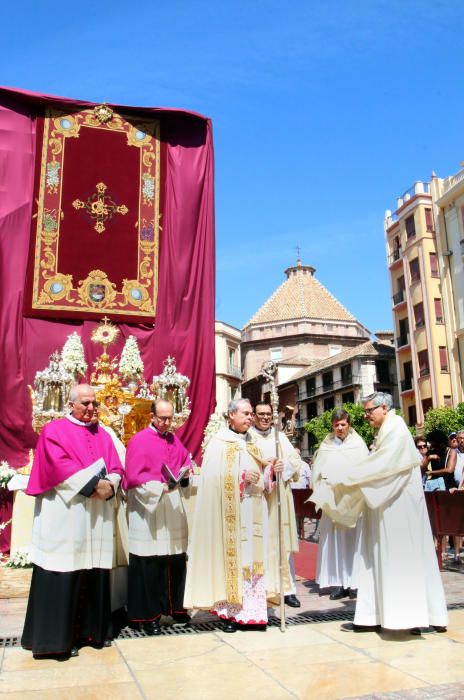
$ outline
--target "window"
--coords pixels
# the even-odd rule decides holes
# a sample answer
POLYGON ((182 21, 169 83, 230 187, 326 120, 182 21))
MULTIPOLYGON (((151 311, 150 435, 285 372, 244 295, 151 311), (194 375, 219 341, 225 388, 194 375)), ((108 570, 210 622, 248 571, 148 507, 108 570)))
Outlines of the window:
POLYGON ((443 316, 442 302, 441 298, 435 298, 434 300, 435 316, 436 323, 444 323, 443 316))
POLYGON ((316 388, 316 381, 315 377, 312 377, 306 380, 306 392, 308 396, 311 396, 315 394, 316 388))
POLYGON ((341 368, 341 377, 342 385, 345 386, 352 383, 352 369, 351 364, 346 364, 348 365, 343 365, 341 368))
POLYGON ((275 348, 271 349, 270 353, 271 355, 271 360, 275 362, 276 361, 280 360, 282 357, 282 349, 281 347, 279 348, 275 348))
POLYGON ((413 380, 412 371, 412 363, 413 362, 409 361, 404 363, 403 368, 403 374, 404 378, 401 382, 401 391, 410 391, 412 388, 412 378, 413 380))
POLYGON ((324 400, 324 411, 332 410, 335 406, 334 399, 334 397, 330 397, 325 399, 324 400))
POLYGON ((431 232, 434 230, 433 225, 432 210, 429 208, 425 208, 425 218, 426 228, 427 232, 431 232))
POLYGON ((409 328, 408 319, 399 319, 399 336, 397 339, 397 343, 398 347, 401 347, 407 345, 409 341, 409 328))
POLYGON ((323 389, 326 390, 331 390, 333 386, 333 374, 330 370, 330 372, 327 372, 322 375, 323 385, 323 389))
POLYGON ((431 276, 437 278, 439 277, 438 263, 437 254, 435 253, 430 253, 429 256, 430 260, 430 264, 431 276))
POLYGON ((417 418, 416 407, 415 405, 412 405, 408 407, 408 420, 409 426, 415 426, 417 422, 417 418))
POLYGON ((411 282, 415 282, 420 281, 420 273, 419 262, 418 258, 414 258, 414 259, 410 261, 409 266, 410 268, 411 282))
POLYGON ((440 346, 439 349, 440 369, 442 373, 447 373, 448 371, 448 365, 447 348, 444 346, 440 346))
POLYGON ((413 307, 414 313, 415 324, 416 330, 425 326, 424 309, 422 301, 413 307))
POLYGON ((348 403, 354 403, 354 392, 347 392, 342 394, 342 402, 343 404, 348 403))
POLYGON ((407 237, 407 240, 416 235, 414 216, 413 214, 405 219, 405 225, 407 237))
POLYGON ((452 407, 452 397, 449 395, 445 395, 444 398, 444 406, 447 407, 452 407))
POLYGON ((422 351, 418 352, 418 356, 419 372, 420 377, 426 376, 430 374, 429 365, 428 353, 427 349, 422 351))
POLYGON ((390 382, 389 368, 389 364, 387 360, 376 360, 375 364, 376 368, 377 382, 380 383, 384 383, 389 384, 390 382))
POLYGON ((433 408, 433 403, 431 398, 427 398, 422 400, 422 408, 424 416, 424 418, 426 414, 429 410, 433 408))
POLYGON ((317 416, 317 402, 307 403, 307 419, 311 421, 312 418, 317 416))

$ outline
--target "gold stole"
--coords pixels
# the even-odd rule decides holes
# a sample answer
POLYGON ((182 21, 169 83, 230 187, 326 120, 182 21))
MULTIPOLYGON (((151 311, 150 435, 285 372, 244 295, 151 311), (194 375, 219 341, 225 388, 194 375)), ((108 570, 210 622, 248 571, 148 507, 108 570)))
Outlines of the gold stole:
MULTIPOLYGON (((226 584, 227 602, 234 604, 242 604, 242 586, 243 578, 250 580, 253 575, 264 575, 264 556, 262 510, 262 493, 252 496, 253 534, 253 566, 241 568, 240 561, 241 550, 240 531, 240 519, 239 515, 240 499, 237 469, 237 458, 240 447, 237 441, 227 444, 226 453, 226 464, 224 480, 225 547, 226 584)), ((246 449, 258 465, 261 473, 264 462, 260 451, 256 444, 246 442, 246 449)))

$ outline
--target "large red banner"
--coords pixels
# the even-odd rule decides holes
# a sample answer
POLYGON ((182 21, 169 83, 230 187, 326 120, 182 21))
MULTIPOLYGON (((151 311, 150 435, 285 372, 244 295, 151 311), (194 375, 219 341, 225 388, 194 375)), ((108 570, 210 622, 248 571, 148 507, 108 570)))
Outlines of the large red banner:
POLYGON ((215 403, 214 339, 214 243, 213 150, 211 121, 199 115, 182 111, 109 105, 118 119, 125 121, 120 130, 85 126, 86 115, 92 114, 96 104, 0 88, 0 381, 0 460, 7 459, 12 466, 23 466, 36 439, 31 427, 31 406, 27 385, 33 383, 35 373, 48 365, 50 353, 62 347, 69 333, 78 331, 90 366, 100 351, 90 340, 91 332, 105 313, 118 322, 121 334, 112 351, 119 354, 128 335, 137 336, 148 382, 163 370, 163 360, 174 355, 178 371, 190 377, 191 416, 178 434, 188 448, 198 459, 203 430, 215 403), (79 138, 60 133, 57 120, 68 120, 59 126, 63 131, 76 125, 71 119, 82 119, 79 138), (105 278, 88 278, 96 269, 107 276, 112 292, 107 291, 105 278), (143 140, 148 150, 128 144, 128 137, 143 140), (117 156, 106 161, 106 138, 117 156), (43 202, 35 201, 43 172, 43 202), (81 147, 89 156, 79 171, 81 147), (72 276, 65 295, 63 278, 72 276), (157 230, 157 200, 161 216, 157 230), (145 160, 150 162, 150 170, 143 170, 145 160), (48 118, 48 144, 44 137, 48 118), (141 303, 139 292, 151 308, 141 303), (144 255, 150 258, 141 270, 144 255), (124 292, 125 279, 132 283, 124 292), (55 136, 60 143, 49 143, 55 136))
POLYGON ((158 267, 161 177, 159 120, 127 118, 104 105, 93 109, 66 111, 46 109, 44 118, 38 120, 36 168, 29 281, 31 286, 25 300, 26 314, 37 317, 83 318, 108 316, 113 319, 131 322, 149 322, 155 316, 158 284, 158 267))

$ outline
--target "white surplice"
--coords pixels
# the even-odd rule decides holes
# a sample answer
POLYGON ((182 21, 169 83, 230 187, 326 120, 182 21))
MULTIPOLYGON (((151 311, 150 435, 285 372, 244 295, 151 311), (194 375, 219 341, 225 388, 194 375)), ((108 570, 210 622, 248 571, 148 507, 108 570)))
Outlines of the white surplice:
MULTIPOLYGON (((285 595, 291 595, 296 593, 296 584, 293 552, 297 552, 299 547, 293 496, 290 484, 299 477, 301 458, 284 433, 278 432, 280 451, 279 456, 285 465, 282 474, 281 505, 281 513, 283 537, 283 544, 285 548, 288 562, 290 584, 284 592, 285 595)), ((253 426, 249 431, 256 440, 258 447, 261 451, 265 460, 273 460, 276 456, 275 432, 272 428, 262 431, 253 426)), ((277 490, 269 488, 269 492, 267 496, 270 517, 277 518, 277 490)))
MULTIPOLYGON (((366 504, 363 517, 363 536, 358 583, 358 595, 354 623, 360 625, 379 625, 388 629, 406 629, 416 627, 447 626, 447 609, 424 496, 416 448, 410 433, 402 418, 390 410, 377 435, 374 452, 358 465, 339 472, 327 465, 322 474, 329 486, 352 493, 359 490, 366 504)), ((315 499, 323 503, 324 495, 320 498, 315 499)), ((346 511, 342 516, 350 517, 346 511)))
MULTIPOLYGON (((354 529, 335 524, 328 515, 323 513, 320 522, 316 580, 321 589, 334 586, 340 586, 346 589, 356 589, 361 545, 361 529, 362 517, 359 518, 354 529)), ((333 435, 330 439, 339 460, 340 469, 343 469, 344 457, 350 444, 350 436, 343 441, 333 435)), ((366 456, 368 451, 364 441, 360 440, 358 448, 353 456, 350 451, 352 460, 357 454, 359 460, 366 456)))
POLYGON ((180 487, 174 491, 164 492, 164 483, 153 480, 142 485, 128 490, 128 503, 127 508, 129 528, 129 552, 139 556, 154 556, 175 555, 187 552, 188 536, 188 524, 183 499, 189 497, 190 487, 184 488, 180 487))
MULTIPOLYGON (((116 498, 107 501, 81 496, 79 492, 95 474, 95 468, 90 466, 77 472, 54 488, 36 497, 30 556, 33 563, 49 571, 66 572, 94 568, 111 569, 113 565, 113 541, 116 498)), ((111 472, 106 478, 112 483, 116 491, 120 481, 120 475, 111 472)), ((80 425, 86 425, 69 416, 69 420, 80 425)))

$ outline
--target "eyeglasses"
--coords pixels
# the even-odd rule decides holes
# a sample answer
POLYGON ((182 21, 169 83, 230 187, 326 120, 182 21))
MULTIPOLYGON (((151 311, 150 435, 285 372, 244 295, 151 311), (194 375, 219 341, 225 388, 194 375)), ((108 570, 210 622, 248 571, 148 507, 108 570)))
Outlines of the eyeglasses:
POLYGON ((383 405, 378 405, 380 406, 375 406, 370 408, 364 409, 364 414, 369 415, 374 411, 382 406, 383 405))
POLYGON ((425 444, 421 444, 423 445, 417 445, 417 448, 420 449, 427 449, 427 445, 425 444))
POLYGON ((260 418, 272 418, 272 413, 256 413, 256 416, 260 418))

